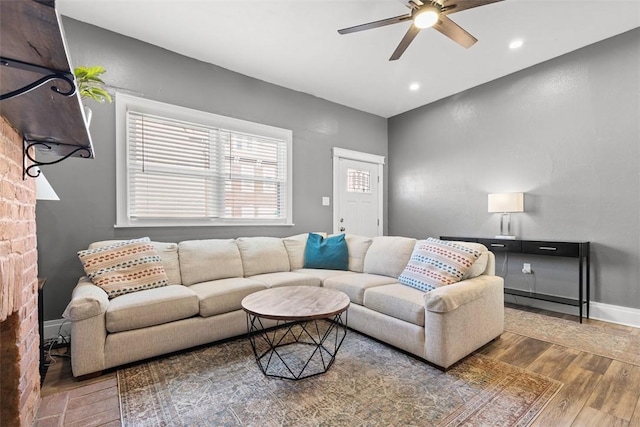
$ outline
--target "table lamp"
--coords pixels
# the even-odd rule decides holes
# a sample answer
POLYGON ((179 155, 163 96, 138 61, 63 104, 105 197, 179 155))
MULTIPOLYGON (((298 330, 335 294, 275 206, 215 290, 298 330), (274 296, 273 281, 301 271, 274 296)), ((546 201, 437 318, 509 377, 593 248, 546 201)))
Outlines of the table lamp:
POLYGON ((60 200, 58 196, 42 172, 41 170, 36 179, 36 200, 60 200))
POLYGON ((500 224, 500 235, 495 236, 496 238, 505 239, 516 239, 516 235, 511 235, 510 222, 511 224, 510 213, 515 212, 524 212, 524 193, 494 193, 488 195, 488 213, 501 213, 500 224))

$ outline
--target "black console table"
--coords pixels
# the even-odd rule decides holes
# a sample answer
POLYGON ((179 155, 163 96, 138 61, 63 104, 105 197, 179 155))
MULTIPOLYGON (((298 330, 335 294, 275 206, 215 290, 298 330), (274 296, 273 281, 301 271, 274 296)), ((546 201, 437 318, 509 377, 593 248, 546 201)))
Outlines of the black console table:
POLYGON ((578 258, 579 264, 578 298, 569 298, 527 291, 505 287, 504 292, 507 294, 579 307, 580 324, 582 323, 583 313, 583 305, 586 305, 586 318, 589 319, 590 285, 590 242, 571 242, 549 241, 517 240, 502 239, 441 236, 441 240, 454 240, 481 243, 493 252, 505 252, 560 257, 578 258))

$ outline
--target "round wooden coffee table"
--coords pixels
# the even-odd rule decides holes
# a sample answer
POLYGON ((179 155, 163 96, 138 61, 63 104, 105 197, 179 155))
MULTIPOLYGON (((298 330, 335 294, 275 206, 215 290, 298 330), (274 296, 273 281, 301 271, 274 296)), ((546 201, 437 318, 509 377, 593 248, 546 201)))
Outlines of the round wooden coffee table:
POLYGON ((328 370, 333 363, 338 350, 346 335, 347 327, 347 310, 351 302, 347 295, 339 291, 320 287, 306 286, 288 286, 259 291, 242 299, 242 308, 247 314, 248 335, 258 365, 265 375, 280 378, 297 380, 324 373, 328 370))

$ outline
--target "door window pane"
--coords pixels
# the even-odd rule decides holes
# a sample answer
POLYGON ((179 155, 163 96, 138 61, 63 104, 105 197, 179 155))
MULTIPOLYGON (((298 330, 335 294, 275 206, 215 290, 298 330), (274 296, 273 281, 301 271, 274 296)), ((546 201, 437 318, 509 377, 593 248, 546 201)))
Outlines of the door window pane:
POLYGON ((367 193, 371 193, 370 172, 366 170, 347 169, 347 192, 367 193))

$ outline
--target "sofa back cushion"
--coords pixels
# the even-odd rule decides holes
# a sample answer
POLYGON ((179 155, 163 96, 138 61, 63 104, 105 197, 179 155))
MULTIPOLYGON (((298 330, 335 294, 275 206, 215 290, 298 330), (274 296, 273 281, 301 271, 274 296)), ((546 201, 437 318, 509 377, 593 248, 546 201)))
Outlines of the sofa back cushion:
POLYGON ((241 257, 235 240, 231 239, 208 239, 204 240, 193 240, 180 242, 178 246, 180 267, 183 284, 189 286, 196 283, 226 278, 243 276, 243 269, 241 257))
POLYGON ((417 239, 397 236, 375 236, 365 255, 363 270, 364 273, 375 274, 398 278, 407 264, 409 260, 417 239))
POLYGON ((304 258, 306 243, 308 237, 308 233, 304 233, 288 237, 282 239, 288 254, 290 264, 290 268, 293 272, 293 270, 302 269, 304 266, 304 258))
POLYGON ((243 237, 235 240, 240 253, 245 277, 261 274, 290 271, 289 255, 281 238, 269 237, 243 237))
MULTIPOLYGON (((159 255, 167 276, 169 285, 182 284, 178 254, 178 244, 152 241, 151 243, 159 255)), ((89 245, 88 249, 94 249, 122 242, 125 240, 107 240, 105 241, 100 241, 92 243, 89 245)))
POLYGON ((347 234, 346 239, 348 250, 348 270, 360 273, 362 273, 364 268, 364 260, 367 252, 373 241, 373 238, 347 234))

